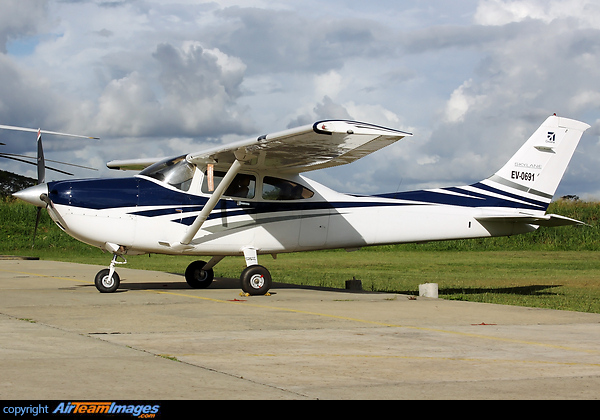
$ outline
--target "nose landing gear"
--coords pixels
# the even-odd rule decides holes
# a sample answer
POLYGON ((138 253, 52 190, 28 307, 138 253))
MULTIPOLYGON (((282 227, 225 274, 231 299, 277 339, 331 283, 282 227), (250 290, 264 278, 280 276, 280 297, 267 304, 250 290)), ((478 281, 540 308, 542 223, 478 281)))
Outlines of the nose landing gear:
POLYGON ((108 269, 104 269, 99 271, 96 275, 95 280, 95 285, 98 290, 102 293, 110 293, 115 292, 118 288, 120 284, 120 279, 119 275, 115 271, 115 264, 125 264, 127 263, 126 259, 121 256, 115 253, 108 269), (124 261, 117 261, 119 257, 124 261))

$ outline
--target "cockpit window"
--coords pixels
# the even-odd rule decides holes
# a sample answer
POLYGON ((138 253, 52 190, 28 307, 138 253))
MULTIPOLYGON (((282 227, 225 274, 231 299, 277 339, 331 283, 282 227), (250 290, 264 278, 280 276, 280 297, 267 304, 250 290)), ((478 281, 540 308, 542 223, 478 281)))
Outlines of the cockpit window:
MULTIPOLYGON (((246 174, 237 174, 236 176, 227 189, 224 194, 226 196, 245 199, 251 199, 255 197, 256 179, 254 175, 246 174)), ((219 171, 214 171, 214 188, 218 186, 224 177, 226 173, 219 171)), ((208 184, 208 176, 205 174, 204 180, 202 186, 202 192, 208 194, 212 194, 215 189, 210 190, 208 184)))
POLYGON ((295 182, 283 179, 268 176, 263 178, 263 185, 262 198, 266 200, 295 200, 311 198, 314 194, 314 192, 303 186, 295 182))
POLYGON ((175 158, 170 158, 154 164, 140 172, 140 175, 144 175, 166 183, 182 191, 188 191, 190 187, 194 174, 195 167, 186 160, 185 155, 175 158))

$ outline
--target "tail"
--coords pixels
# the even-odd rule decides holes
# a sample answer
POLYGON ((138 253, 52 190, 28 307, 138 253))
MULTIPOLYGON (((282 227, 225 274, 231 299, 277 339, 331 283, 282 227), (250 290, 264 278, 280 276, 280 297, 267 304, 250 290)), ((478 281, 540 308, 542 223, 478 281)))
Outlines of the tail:
MULTIPOLYGON (((479 184, 490 187, 516 199, 520 199, 528 203, 538 203, 540 210, 525 215, 509 217, 526 223, 526 217, 535 216, 539 223, 529 222, 533 224, 553 226, 572 223, 577 221, 554 215, 543 215, 555 193, 584 131, 588 129, 589 125, 582 122, 556 116, 552 116, 547 119, 501 169, 493 175, 479 184)), ((477 219, 485 219, 490 221, 495 219, 507 221, 507 217, 485 216, 477 219)))
POLYGON ((486 183, 504 190, 509 189, 517 195, 527 194, 549 203, 555 193, 583 133, 590 126, 581 122, 555 116, 551 116, 544 122, 528 140, 499 171, 486 180, 486 183))

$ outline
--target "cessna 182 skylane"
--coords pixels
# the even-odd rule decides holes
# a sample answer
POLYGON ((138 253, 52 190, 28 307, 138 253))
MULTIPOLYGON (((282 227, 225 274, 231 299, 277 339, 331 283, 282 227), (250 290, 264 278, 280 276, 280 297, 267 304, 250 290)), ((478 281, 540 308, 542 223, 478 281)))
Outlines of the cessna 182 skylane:
POLYGON ((299 174, 308 171, 350 163, 412 134, 403 131, 352 121, 331 120, 166 159, 141 159, 113 161, 106 164, 111 169, 142 170, 136 176, 123 178, 71 180, 43 183, 14 194, 20 198, 46 210, 57 225, 74 238, 114 254, 110 266, 96 274, 95 283, 100 292, 114 292, 121 282, 114 265, 126 263, 125 255, 150 253, 212 256, 209 262, 197 261, 188 266, 184 276, 191 287, 206 288, 213 282, 215 265, 226 256, 245 256, 246 266, 241 275, 241 288, 249 295, 266 294, 273 283, 269 271, 258 263, 258 255, 338 248, 353 249, 375 245, 514 235, 533 231, 540 226, 557 226, 584 223, 566 217, 545 213, 587 124, 551 115, 503 167, 487 179, 466 186, 364 196, 338 193, 299 174))

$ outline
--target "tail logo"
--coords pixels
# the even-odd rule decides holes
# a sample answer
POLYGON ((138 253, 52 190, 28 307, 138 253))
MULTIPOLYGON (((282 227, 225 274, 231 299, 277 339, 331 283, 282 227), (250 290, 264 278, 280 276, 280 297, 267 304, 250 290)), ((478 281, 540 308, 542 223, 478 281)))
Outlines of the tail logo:
POLYGON ((553 132, 548 132, 546 142, 549 143, 555 143, 555 133, 553 132))

